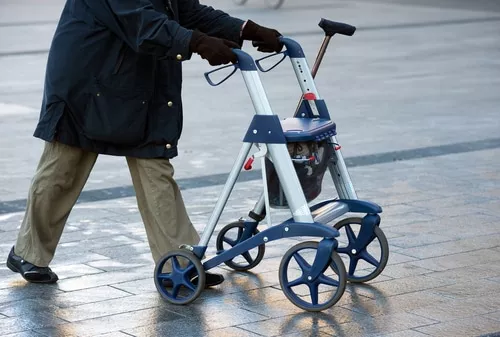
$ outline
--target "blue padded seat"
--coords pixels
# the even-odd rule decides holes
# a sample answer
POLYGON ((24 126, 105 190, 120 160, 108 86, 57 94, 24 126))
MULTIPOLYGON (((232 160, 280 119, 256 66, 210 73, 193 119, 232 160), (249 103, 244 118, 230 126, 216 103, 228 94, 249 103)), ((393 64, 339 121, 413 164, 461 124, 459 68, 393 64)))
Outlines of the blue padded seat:
POLYGON ((295 142, 313 141, 317 142, 336 135, 336 124, 329 119, 319 118, 287 118, 281 121, 281 125, 286 139, 288 143, 295 142))

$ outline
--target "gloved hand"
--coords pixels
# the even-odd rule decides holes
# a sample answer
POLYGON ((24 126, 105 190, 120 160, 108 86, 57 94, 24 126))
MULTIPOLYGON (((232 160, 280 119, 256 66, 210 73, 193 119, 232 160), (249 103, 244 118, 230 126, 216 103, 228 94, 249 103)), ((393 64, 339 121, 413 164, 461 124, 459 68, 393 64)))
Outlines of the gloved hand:
POLYGON ((231 49, 236 48, 240 49, 239 45, 231 41, 223 39, 212 37, 198 31, 193 31, 192 37, 189 46, 191 51, 196 53, 208 61, 210 65, 215 66, 230 63, 237 63, 237 57, 231 49))
POLYGON ((277 30, 268 28, 261 26, 250 20, 248 20, 245 25, 242 32, 242 36, 241 36, 243 40, 250 40, 257 43, 258 51, 265 52, 275 52, 277 53, 281 51, 284 45, 279 41, 279 37, 282 36, 277 30))

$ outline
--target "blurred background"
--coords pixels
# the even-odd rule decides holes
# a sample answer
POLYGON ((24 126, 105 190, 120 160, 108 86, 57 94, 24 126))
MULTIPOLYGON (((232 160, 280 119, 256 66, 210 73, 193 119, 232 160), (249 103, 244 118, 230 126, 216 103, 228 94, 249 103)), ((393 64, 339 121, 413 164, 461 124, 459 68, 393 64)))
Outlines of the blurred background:
MULTIPOLYGON (((359 27, 354 37, 334 36, 317 78, 317 87, 325 100, 337 125, 338 135, 346 158, 401 150, 466 142, 498 137, 500 126, 500 2, 483 0, 307 0, 285 0, 279 10, 270 9, 265 0, 250 0, 242 7, 230 0, 208 0, 203 3, 222 9, 235 16, 277 29, 283 34, 295 39, 302 45, 311 66, 323 38, 323 32, 317 25, 322 17, 359 27)), ((41 103, 45 65, 51 39, 65 0, 0 0, 0 201, 24 199, 44 143, 32 137, 41 103)), ((228 172, 241 145, 241 141, 254 112, 241 76, 237 74, 220 87, 210 87, 203 78, 203 73, 212 69, 206 62, 196 56, 184 65, 184 131, 180 143, 180 155, 173 161, 178 178, 201 177, 228 172)), ((289 62, 285 62, 274 70, 261 76, 273 109, 282 118, 293 115, 300 92, 289 62)), ((123 159, 101 155, 85 189, 103 188, 130 185, 128 169, 123 159)), ((248 44, 243 47, 255 56, 260 56, 248 44)))

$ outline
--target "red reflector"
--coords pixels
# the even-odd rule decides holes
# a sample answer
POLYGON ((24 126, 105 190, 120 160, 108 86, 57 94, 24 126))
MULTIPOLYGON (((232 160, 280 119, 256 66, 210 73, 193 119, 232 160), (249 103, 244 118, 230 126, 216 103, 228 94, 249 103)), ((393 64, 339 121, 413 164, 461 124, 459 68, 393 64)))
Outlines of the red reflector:
POLYGON ((334 151, 337 151, 341 149, 341 146, 340 145, 336 145, 334 149, 336 150, 334 151))
POLYGON ((254 161, 253 155, 252 157, 248 158, 248 159, 244 166, 244 169, 247 170, 247 171, 252 169, 252 165, 254 161))
POLYGON ((316 100, 316 97, 314 93, 307 93, 303 95, 304 100, 316 100))

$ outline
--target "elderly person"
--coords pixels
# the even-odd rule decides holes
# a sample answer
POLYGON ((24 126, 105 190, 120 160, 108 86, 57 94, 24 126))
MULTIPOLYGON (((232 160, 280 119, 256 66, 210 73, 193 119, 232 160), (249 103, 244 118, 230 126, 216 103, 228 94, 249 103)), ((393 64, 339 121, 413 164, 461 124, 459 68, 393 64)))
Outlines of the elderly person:
MULTIPOLYGON (((29 282, 56 283, 59 277, 49 268, 68 217, 82 190, 99 154, 113 155, 126 157, 136 194, 137 201, 154 261, 158 262, 163 255, 183 244, 197 245, 199 237, 188 216, 178 187, 173 177, 174 171, 170 159, 176 156, 183 120, 181 95, 182 63, 196 53, 212 65, 219 65, 237 61, 232 49, 241 47, 244 40, 259 41, 259 51, 278 52, 282 47, 277 30, 262 27, 251 21, 244 21, 202 4, 197 0, 67 0, 51 45, 46 72, 44 94, 40 117, 34 136, 45 141, 45 146, 29 191, 27 207, 17 240, 7 259, 7 266, 29 282)), ((224 281, 223 275, 207 273, 206 286, 214 286, 224 281)))

